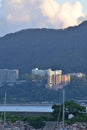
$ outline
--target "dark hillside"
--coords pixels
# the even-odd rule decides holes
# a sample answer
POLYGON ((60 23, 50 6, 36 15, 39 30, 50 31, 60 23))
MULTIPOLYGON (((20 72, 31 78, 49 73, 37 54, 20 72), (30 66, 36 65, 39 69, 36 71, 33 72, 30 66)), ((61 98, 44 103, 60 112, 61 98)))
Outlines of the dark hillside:
POLYGON ((1 38, 0 39, 0 68, 17 68, 21 70, 21 72, 30 72, 32 68, 37 67, 44 69, 48 68, 57 69, 61 69, 65 71, 63 72, 76 72, 81 71, 85 73, 87 73, 87 28, 87 21, 85 21, 85 22, 75 27, 71 27, 67 29, 63 30, 45 29, 31 29, 25 30, 11 34, 9 34, 1 38))

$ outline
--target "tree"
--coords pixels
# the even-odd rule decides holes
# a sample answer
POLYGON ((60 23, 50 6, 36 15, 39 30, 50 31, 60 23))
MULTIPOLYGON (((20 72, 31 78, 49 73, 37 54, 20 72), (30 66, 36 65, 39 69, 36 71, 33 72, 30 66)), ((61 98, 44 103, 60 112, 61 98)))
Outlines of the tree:
MULTIPOLYGON (((75 116, 80 116, 86 112, 86 107, 82 106, 74 101, 72 100, 73 101, 69 101, 65 102, 65 118, 68 119, 68 115, 71 114, 73 114, 75 116)), ((62 111, 63 105, 62 104, 60 105, 54 105, 52 106, 53 112, 52 113, 53 117, 57 120, 58 118, 58 114, 59 116, 60 115, 60 119, 62 119, 62 111), (59 114, 59 113, 60 113, 60 114, 59 114)))
POLYGON ((54 118, 54 120, 57 120, 59 117, 57 116, 60 116, 61 119, 61 113, 62 115, 61 109, 61 105, 56 105, 56 104, 52 106, 53 111, 52 114, 54 118))
POLYGON ((66 109, 69 114, 73 114, 75 116, 83 113, 86 112, 86 107, 82 106, 74 101, 75 100, 71 100, 73 101, 65 102, 66 109))

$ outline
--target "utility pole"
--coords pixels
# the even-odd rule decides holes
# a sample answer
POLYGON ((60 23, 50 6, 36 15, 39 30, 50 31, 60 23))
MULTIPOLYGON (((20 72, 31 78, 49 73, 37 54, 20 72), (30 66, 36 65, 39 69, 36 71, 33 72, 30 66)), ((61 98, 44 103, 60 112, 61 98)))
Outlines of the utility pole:
POLYGON ((5 95, 4 104, 4 130, 6 130, 6 93, 5 91, 5 95))
POLYGON ((65 130, 65 91, 63 87, 63 130, 65 130))

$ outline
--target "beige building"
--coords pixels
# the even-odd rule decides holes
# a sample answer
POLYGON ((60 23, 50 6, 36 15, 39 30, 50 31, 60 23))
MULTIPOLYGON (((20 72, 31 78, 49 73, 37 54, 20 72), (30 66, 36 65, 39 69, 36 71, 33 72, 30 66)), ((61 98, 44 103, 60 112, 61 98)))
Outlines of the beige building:
POLYGON ((50 69, 49 68, 48 79, 48 84, 49 88, 62 88, 59 86, 63 86, 69 83, 70 81, 70 75, 69 74, 63 75, 62 74, 62 70, 53 71, 50 69))
POLYGON ((70 75, 62 75, 62 70, 56 70, 54 71, 50 69, 44 70, 40 70, 37 68, 33 69, 32 70, 32 74, 36 76, 46 77, 45 76, 47 77, 47 86, 50 88, 61 88, 59 87, 70 82, 70 75))
POLYGON ((55 87, 61 84, 61 80, 62 70, 59 70, 53 71, 50 69, 49 68, 48 79, 48 86, 51 88, 55 87))
POLYGON ((48 86, 51 87, 53 86, 54 82, 54 70, 53 72, 50 68, 48 71, 48 86))
POLYGON ((66 84, 70 82, 70 75, 62 75, 62 84, 66 84))
POLYGON ((59 74, 55 76, 55 80, 56 86, 61 84, 62 79, 62 75, 59 74))

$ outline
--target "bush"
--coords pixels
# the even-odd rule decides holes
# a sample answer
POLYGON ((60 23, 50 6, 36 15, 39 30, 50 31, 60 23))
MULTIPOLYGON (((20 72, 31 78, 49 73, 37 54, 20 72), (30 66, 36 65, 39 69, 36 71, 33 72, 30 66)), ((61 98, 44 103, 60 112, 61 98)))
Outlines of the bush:
POLYGON ((45 124, 43 117, 35 116, 31 116, 33 117, 26 117, 24 120, 28 122, 29 122, 30 125, 37 129, 38 128, 42 128, 46 125, 45 124))

